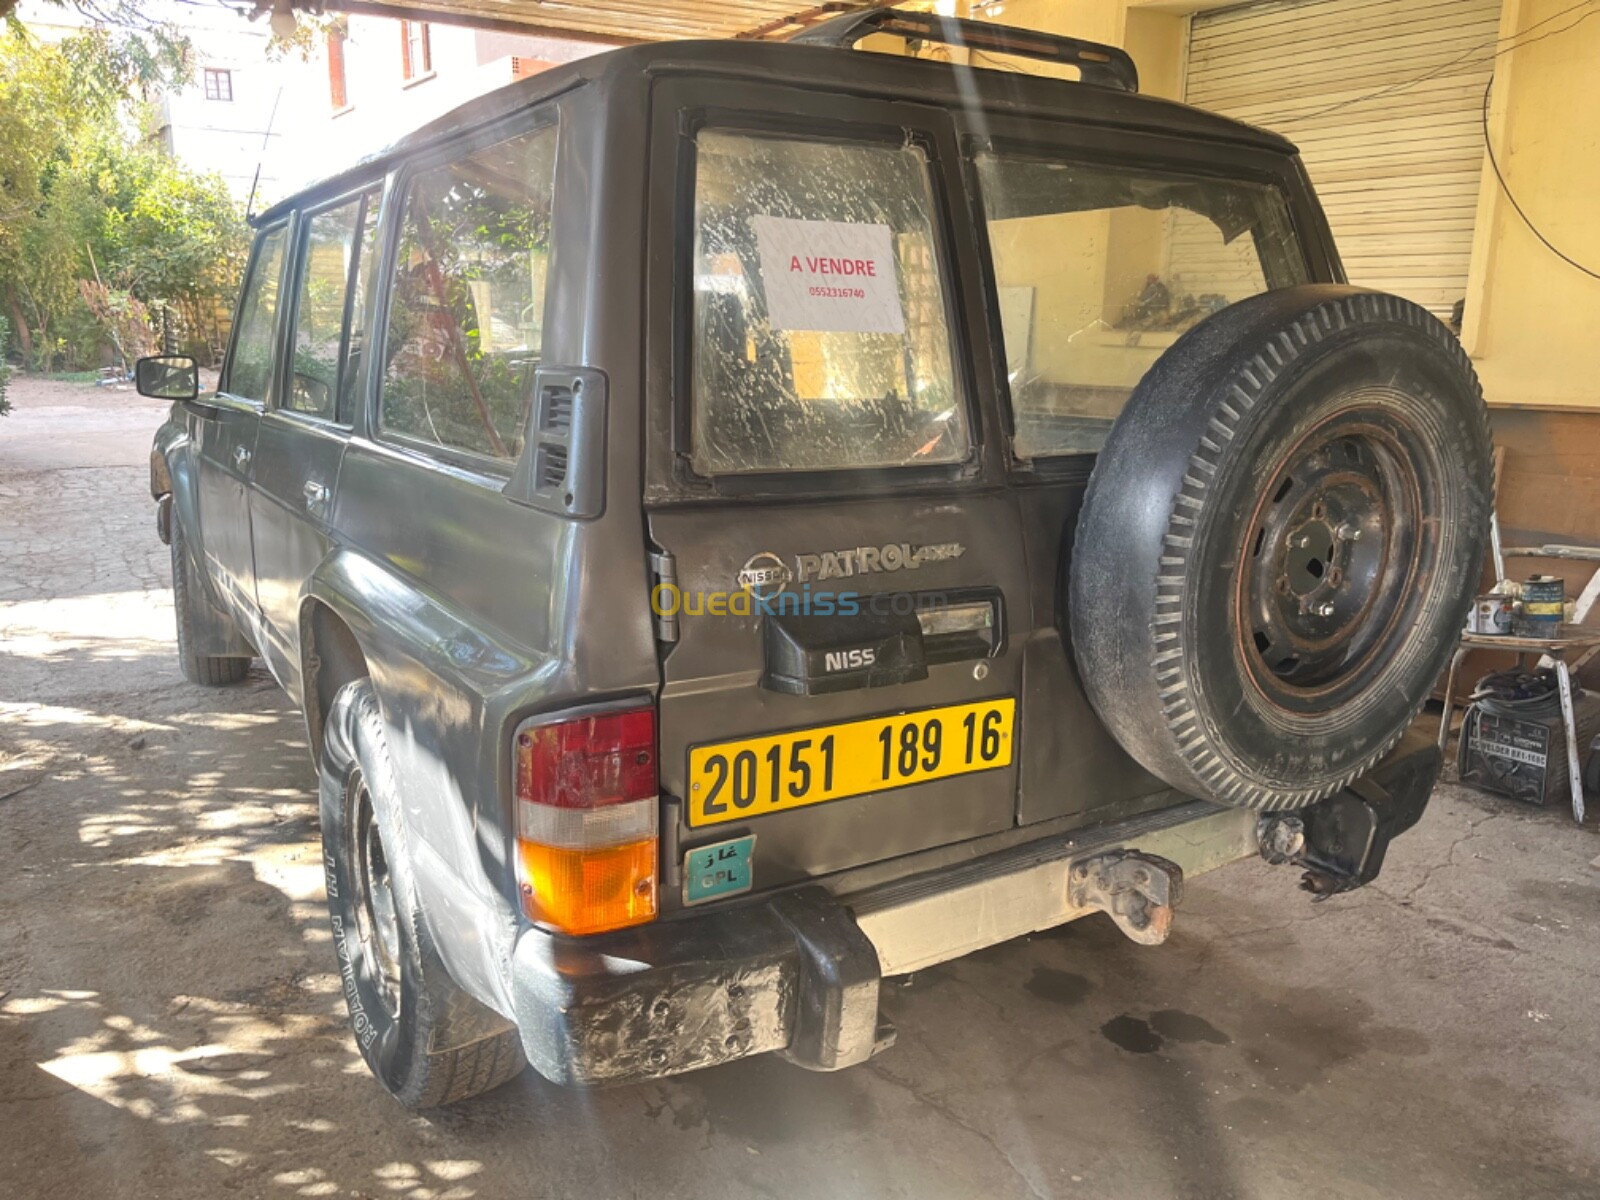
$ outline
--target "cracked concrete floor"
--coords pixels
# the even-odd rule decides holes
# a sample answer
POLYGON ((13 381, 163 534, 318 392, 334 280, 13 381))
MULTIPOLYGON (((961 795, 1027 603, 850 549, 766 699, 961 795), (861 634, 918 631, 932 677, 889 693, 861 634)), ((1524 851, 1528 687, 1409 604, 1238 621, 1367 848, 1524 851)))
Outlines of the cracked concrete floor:
POLYGON ((1003 946, 885 988, 900 1043, 866 1067, 821 1077, 767 1058, 659 1083, 586 1094, 558 1091, 532 1076, 445 1114, 407 1115, 367 1077, 346 1034, 321 908, 311 771, 298 720, 264 673, 222 691, 186 685, 173 661, 166 553, 155 537, 144 466, 159 407, 125 393, 26 383, 0 432, 0 1194, 9 1197, 505 1197, 722 1196, 1531 1198, 1600 1195, 1600 937, 1600 840, 1565 820, 1444 785, 1419 829, 1398 843, 1377 886, 1313 906, 1287 873, 1252 863, 1194 882, 1166 947, 1137 948, 1101 919, 1003 946))

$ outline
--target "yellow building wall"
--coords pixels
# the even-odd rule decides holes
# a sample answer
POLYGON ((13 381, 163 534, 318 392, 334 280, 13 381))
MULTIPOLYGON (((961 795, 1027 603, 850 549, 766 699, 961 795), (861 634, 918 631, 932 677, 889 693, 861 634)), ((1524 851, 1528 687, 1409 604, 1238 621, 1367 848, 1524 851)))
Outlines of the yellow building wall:
MULTIPOLYGON (((1522 208, 1552 243, 1591 270, 1600 271, 1600 16, 1558 33, 1580 13, 1557 16, 1571 0, 1505 0, 1501 40, 1532 30, 1525 43, 1498 58, 1489 127, 1502 172, 1522 208)), ((1486 160, 1474 237, 1463 340, 1476 365, 1491 405, 1600 409, 1600 282, 1561 260, 1538 240, 1507 200, 1486 160)))

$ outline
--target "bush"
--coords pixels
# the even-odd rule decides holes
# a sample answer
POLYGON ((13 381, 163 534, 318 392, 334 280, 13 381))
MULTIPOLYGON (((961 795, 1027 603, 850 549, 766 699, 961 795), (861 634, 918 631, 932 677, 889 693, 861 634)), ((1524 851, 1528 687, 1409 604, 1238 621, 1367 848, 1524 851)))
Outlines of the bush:
POLYGON ((152 320, 146 306, 127 291, 111 288, 91 280, 79 280, 79 288, 84 306, 101 337, 100 341, 109 340, 120 353, 125 369, 131 371, 133 364, 138 358, 154 353, 155 343, 152 320))

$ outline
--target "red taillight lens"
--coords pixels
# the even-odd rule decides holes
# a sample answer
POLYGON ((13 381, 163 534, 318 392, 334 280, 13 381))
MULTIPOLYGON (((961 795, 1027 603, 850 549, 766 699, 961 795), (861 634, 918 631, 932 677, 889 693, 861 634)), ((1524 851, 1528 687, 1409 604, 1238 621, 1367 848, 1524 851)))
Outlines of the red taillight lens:
POLYGON ((655 753, 655 714, 653 708, 588 716, 570 721, 524 728, 518 735, 517 799, 556 808, 583 809, 652 798, 658 793, 655 753))
POLYGON ((656 884, 658 784, 655 710, 652 706, 524 727, 517 734, 515 785, 518 813, 517 864, 524 911, 532 919, 575 934, 602 932, 651 920, 656 912, 656 884))

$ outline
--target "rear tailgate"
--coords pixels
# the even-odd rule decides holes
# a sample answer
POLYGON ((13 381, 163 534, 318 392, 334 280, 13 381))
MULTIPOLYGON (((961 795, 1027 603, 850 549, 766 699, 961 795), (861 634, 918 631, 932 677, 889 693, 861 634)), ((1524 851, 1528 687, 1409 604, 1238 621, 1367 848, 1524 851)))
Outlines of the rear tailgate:
POLYGON ((681 608, 676 614, 677 640, 664 659, 660 717, 661 784, 670 806, 663 823, 670 870, 688 850, 754 835, 753 886, 758 890, 1008 828, 1014 822, 1022 653, 1005 638, 1008 609, 1028 596, 1017 519, 1009 496, 991 493, 951 499, 883 499, 655 512, 649 520, 653 540, 670 552, 681 608), (758 571, 762 583, 741 588, 758 571))

